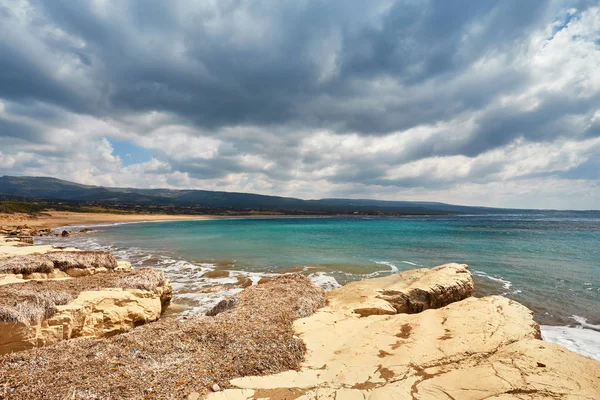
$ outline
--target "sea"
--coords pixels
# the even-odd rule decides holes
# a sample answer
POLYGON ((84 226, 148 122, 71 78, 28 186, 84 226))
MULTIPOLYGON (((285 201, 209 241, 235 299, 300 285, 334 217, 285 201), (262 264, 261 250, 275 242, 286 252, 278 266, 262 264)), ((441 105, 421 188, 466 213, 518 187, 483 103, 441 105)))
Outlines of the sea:
POLYGON ((238 218, 192 221, 173 221, 96 225, 91 232, 64 238, 42 237, 43 244, 71 245, 84 249, 113 251, 119 259, 130 261, 134 267, 148 266, 164 270, 174 287, 173 310, 183 318, 204 313, 220 300, 241 291, 244 287, 284 273, 296 272, 304 274, 324 289, 330 290, 351 281, 388 275, 410 269, 431 267, 451 262, 468 264, 476 285, 476 296, 502 295, 520 302, 533 310, 536 321, 541 325, 543 338, 600 361, 600 211, 585 212, 546 212, 492 215, 372 217, 368 216, 295 218, 238 218))

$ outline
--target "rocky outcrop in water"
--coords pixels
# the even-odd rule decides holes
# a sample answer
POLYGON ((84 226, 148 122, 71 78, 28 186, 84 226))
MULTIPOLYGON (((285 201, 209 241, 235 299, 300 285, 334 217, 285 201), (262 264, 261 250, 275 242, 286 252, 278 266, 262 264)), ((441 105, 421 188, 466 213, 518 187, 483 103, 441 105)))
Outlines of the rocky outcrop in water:
POLYGON ((466 264, 448 264, 430 269, 420 269, 408 271, 401 274, 393 274, 386 277, 350 283, 345 286, 343 291, 339 291, 337 297, 332 297, 330 301, 346 311, 351 309, 355 313, 364 317, 372 315, 391 315, 401 313, 417 313, 432 308, 438 308, 472 296, 474 292, 474 282, 466 264))

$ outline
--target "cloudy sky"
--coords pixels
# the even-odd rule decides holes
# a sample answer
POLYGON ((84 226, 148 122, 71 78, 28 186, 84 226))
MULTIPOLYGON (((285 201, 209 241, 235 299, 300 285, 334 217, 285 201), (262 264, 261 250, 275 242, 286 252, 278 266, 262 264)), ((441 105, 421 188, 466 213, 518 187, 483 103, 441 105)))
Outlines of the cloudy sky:
POLYGON ((431 1, 351 0, 201 0, 197 1, 105 0, 0 0, 0 175, 43 175, 95 185, 185 188, 254 192, 307 198, 342 197, 444 201, 457 204, 547 208, 600 209, 600 5, 598 1, 446 0, 431 1))

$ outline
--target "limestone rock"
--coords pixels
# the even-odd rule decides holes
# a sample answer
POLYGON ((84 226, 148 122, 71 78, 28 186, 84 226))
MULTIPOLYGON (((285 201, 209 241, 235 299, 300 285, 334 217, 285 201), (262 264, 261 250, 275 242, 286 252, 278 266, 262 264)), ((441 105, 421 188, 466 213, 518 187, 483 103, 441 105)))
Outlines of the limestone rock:
POLYGON ((18 236, 17 238, 19 242, 20 242, 33 245, 34 244, 34 240, 33 236, 18 236))
POLYGON ((361 316, 404 313, 415 313, 432 308, 438 308, 471 296, 474 292, 474 283, 466 265, 453 263, 429 269, 423 269, 413 270, 380 278, 366 280, 347 284, 332 301, 340 308, 350 309, 361 316))
POLYGON ((21 274, 0 274, 0 285, 1 285, 24 282, 23 275, 21 274))
POLYGON ((96 272, 94 268, 71 268, 64 271, 68 276, 76 278, 77 277, 87 276, 92 275, 96 272))
POLYGON ((114 271, 119 272, 123 272, 130 271, 132 268, 131 263, 127 261, 119 261, 117 262, 118 266, 114 269, 114 271))
POLYGON ((32 246, 32 248, 40 248, 40 253, 36 253, 20 255, 0 259, 0 273, 26 274, 39 273, 49 273, 56 269, 63 271, 72 276, 85 276, 101 271, 112 270, 120 266, 112 253, 100 251, 46 251, 45 246, 32 246))
POLYGON ((165 281, 164 285, 153 290, 125 289, 110 289, 95 291, 87 291, 80 293, 76 299, 68 304, 56 307, 56 313, 49 318, 36 321, 30 324, 19 322, 0 322, 0 354, 17 351, 39 346, 49 345, 64 340, 81 337, 104 337, 127 331, 141 324, 147 323, 158 319, 172 295, 172 289, 169 282, 165 281))
POLYGON ((444 399, 478 400, 489 399, 600 399, 600 363, 567 350, 559 346, 541 341, 538 325, 533 321, 533 313, 521 304, 500 296, 472 298, 473 286, 470 274, 465 265, 451 264, 429 270, 414 270, 388 277, 353 283, 328 293, 328 305, 309 317, 295 321, 294 328, 307 347, 305 362, 299 371, 286 371, 275 375, 234 379, 229 382, 236 388, 209 395, 208 399, 280 398, 275 394, 284 389, 292 391, 297 399, 405 399, 409 400, 444 399))
POLYGON ((9 242, 6 238, 0 238, 0 260, 12 257, 18 256, 22 256, 34 254, 44 254, 49 252, 64 251, 75 251, 78 249, 72 248, 68 248, 60 249, 54 246, 50 245, 46 245, 20 246, 20 242, 9 242))

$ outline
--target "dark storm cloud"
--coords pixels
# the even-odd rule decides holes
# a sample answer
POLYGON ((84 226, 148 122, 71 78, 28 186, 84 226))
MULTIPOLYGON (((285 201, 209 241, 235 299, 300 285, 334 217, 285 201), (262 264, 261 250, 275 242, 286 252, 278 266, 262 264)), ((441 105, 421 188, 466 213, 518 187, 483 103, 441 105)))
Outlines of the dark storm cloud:
POLYGON ((384 77, 392 78, 409 88, 432 79, 450 80, 483 54, 505 48, 536 26, 549 7, 546 2, 492 1, 395 2, 386 12, 369 20, 364 16, 381 1, 370 5, 361 1, 285 3, 274 1, 250 2, 224 0, 211 9, 179 3, 183 19, 169 3, 154 1, 118 2, 107 17, 100 17, 91 2, 37 1, 39 19, 44 19, 86 43, 85 48, 74 48, 55 38, 47 43, 81 60, 81 69, 100 84, 99 92, 79 93, 66 82, 59 83, 36 68, 36 54, 29 59, 16 55, 14 49, 4 49, 0 61, 4 70, 3 95, 14 99, 34 98, 59 104, 79 112, 93 98, 106 96, 107 105, 95 100, 89 112, 112 115, 127 110, 168 110, 192 119, 196 125, 209 129, 242 124, 266 126, 295 122, 367 133, 385 133, 425 122, 433 123, 480 104, 511 85, 495 86, 496 93, 476 96, 474 87, 463 87, 446 102, 431 94, 408 104, 382 104, 381 111, 362 111, 344 106, 348 98, 364 97, 379 102, 377 91, 366 87, 370 81, 384 77), (327 82, 318 83, 320 60, 310 55, 336 31, 339 36, 339 49, 323 49, 336 53, 336 73, 327 82), (266 33, 260 40, 240 43, 245 29, 264 29, 266 33), (318 110, 303 106, 323 97, 329 98, 318 110), (177 59, 171 51, 172 46, 183 46, 177 59), (480 30, 465 39, 475 24, 481 24, 480 30), (213 28, 220 23, 224 29, 213 28))
POLYGON ((0 117, 0 140, 6 141, 8 137, 21 142, 40 142, 46 140, 42 132, 36 129, 32 129, 32 128, 20 123, 6 120, 0 117))
POLYGON ((6 99, 27 102, 35 100, 63 105, 77 112, 85 110, 74 94, 70 92, 70 88, 55 81, 41 68, 37 64, 39 55, 33 54, 26 54, 32 50, 23 48, 17 49, 11 44, 0 39, 0 79, 0 95, 6 99))

